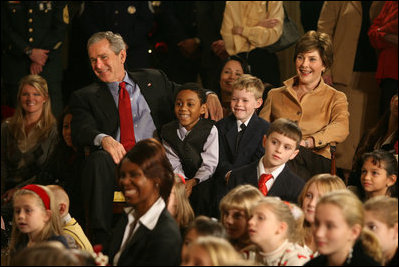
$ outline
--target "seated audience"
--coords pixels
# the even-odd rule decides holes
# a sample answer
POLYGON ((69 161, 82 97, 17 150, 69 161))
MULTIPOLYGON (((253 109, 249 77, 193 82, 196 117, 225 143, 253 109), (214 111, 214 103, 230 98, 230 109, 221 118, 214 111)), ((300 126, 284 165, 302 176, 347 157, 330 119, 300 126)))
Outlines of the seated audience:
POLYGON ((398 266, 398 199, 384 196, 377 196, 368 200, 364 203, 365 215, 365 227, 374 232, 380 243, 382 250, 385 266, 398 266))
POLYGON ((34 184, 29 184, 16 191, 13 198, 13 206, 14 212, 10 245, 10 259, 13 260, 15 254, 24 248, 29 247, 37 243, 44 241, 49 241, 53 240, 61 243, 67 248, 69 247, 64 236, 62 236, 62 226, 58 210, 55 199, 52 193, 47 187, 34 184))
POLYGON ((119 221, 115 227, 110 242, 105 243, 109 246, 104 253, 110 257, 110 263, 117 265, 139 266, 146 265, 179 265, 182 242, 178 226, 175 220, 165 208, 174 182, 174 175, 162 144, 153 138, 140 141, 124 156, 117 168, 118 182, 121 188, 127 204, 126 213, 119 221))
POLYGON ((272 123, 263 139, 263 145, 265 149, 265 154, 260 160, 236 169, 232 171, 227 184, 228 190, 236 186, 242 184, 250 184, 256 187, 266 196, 277 196, 286 201, 296 203, 299 195, 305 183, 305 181, 292 172, 286 163, 294 158, 298 154, 298 150, 302 135, 298 125, 291 121, 283 118, 280 118, 272 123))
POLYGON ((226 230, 229 241, 238 252, 245 253, 246 249, 250 244, 248 233, 248 221, 250 218, 250 210, 254 204, 263 198, 262 193, 255 187, 251 185, 239 185, 230 191, 227 195, 223 197, 220 203, 220 212, 221 216, 220 220, 226 230))
POLYGON ((314 238, 317 245, 317 249, 320 255, 307 262, 304 266, 380 266, 382 261, 382 254, 377 237, 369 230, 364 227, 364 212, 362 202, 348 189, 330 192, 322 196, 319 200, 316 207, 314 234, 314 238))
POLYGON ((161 133, 162 142, 164 146, 169 160, 175 173, 182 174, 186 180, 185 184, 192 208, 197 216, 201 214, 205 215, 209 214, 210 200, 209 201, 210 189, 210 180, 216 169, 218 162, 219 155, 218 132, 213 121, 202 118, 206 109, 206 92, 195 83, 186 83, 180 87, 175 98, 175 105, 174 110, 177 120, 173 121, 162 126, 161 133))
POLYGON ((298 206, 292 206, 288 203, 284 203, 280 198, 269 196, 258 202, 251 210, 251 218, 248 222, 248 231, 250 239, 256 246, 255 250, 249 251, 248 256, 249 259, 254 259, 257 263, 268 266, 301 266, 310 259, 310 255, 305 248, 298 244, 298 233, 302 225, 297 224, 297 220, 303 217, 303 213, 298 206))
POLYGON ((317 247, 313 235, 312 230, 314 226, 315 213, 316 205, 320 197, 329 192, 337 190, 347 189, 343 181, 340 177, 334 175, 328 174, 319 174, 314 176, 309 180, 306 183, 303 188, 301 193, 298 198, 298 204, 302 209, 305 215, 305 218, 303 223, 304 235, 303 244, 305 248, 309 249, 311 254, 317 253, 317 247))
MULTIPOLYGON (((258 160, 264 155, 264 149, 262 145, 262 140, 269 127, 269 123, 258 117, 256 111, 262 103, 262 95, 264 88, 261 80, 245 73, 232 84, 231 106, 232 114, 215 123, 219 133, 219 161, 214 178, 214 188, 215 192, 211 195, 216 196, 214 205, 218 208, 220 200, 226 193, 226 176, 231 170, 258 160)), ((216 211, 213 215, 219 217, 216 211)))
POLYGON ((93 248, 90 242, 86 236, 82 228, 78 222, 73 218, 69 212, 69 198, 67 194, 63 188, 57 185, 49 185, 46 187, 51 190, 54 196, 56 205, 57 205, 60 217, 62 222, 63 232, 64 236, 71 238, 76 247, 69 245, 70 248, 78 248, 89 252, 93 252, 93 248))
POLYGON ((190 204, 187 194, 185 184, 185 179, 181 175, 175 174, 174 177, 174 184, 171 191, 167 205, 167 208, 170 214, 174 217, 176 221, 179 226, 182 237, 183 236, 189 224, 193 221, 195 217, 194 212, 190 204))

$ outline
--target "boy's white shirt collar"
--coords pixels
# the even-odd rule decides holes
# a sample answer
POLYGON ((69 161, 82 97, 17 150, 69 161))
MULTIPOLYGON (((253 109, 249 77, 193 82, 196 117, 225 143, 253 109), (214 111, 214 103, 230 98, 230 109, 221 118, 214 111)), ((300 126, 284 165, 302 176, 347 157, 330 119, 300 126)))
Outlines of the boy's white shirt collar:
MULTIPOLYGON (((262 174, 269 174, 267 173, 266 172, 263 164, 263 160, 264 156, 259 160, 259 162, 257 170, 257 175, 258 181, 262 174)), ((273 180, 275 180, 280 174, 283 170, 285 166, 285 163, 281 165, 273 171, 271 173, 273 176, 273 180)))
MULTIPOLYGON (((238 132, 242 130, 240 127, 240 125, 243 123, 239 120, 236 120, 237 126, 237 128, 238 132)), ((248 126, 249 122, 251 119, 253 115, 253 114, 244 122, 245 126, 248 126)))

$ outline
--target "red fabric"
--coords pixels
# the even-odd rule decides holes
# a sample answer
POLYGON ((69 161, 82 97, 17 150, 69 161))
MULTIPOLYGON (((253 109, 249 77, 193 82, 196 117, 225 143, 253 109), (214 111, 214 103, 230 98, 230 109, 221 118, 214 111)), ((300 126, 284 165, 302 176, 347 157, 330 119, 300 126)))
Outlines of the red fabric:
POLYGON ((44 189, 37 185, 33 184, 29 184, 21 188, 21 190, 23 189, 32 191, 36 193, 42 200, 46 209, 46 210, 50 210, 50 199, 47 193, 44 189))
POLYGON ((269 174, 262 174, 259 180, 258 185, 259 190, 266 196, 268 192, 268 190, 266 186, 266 182, 272 178, 273 178, 273 175, 269 174))
POLYGON ((133 122, 131 106, 130 97, 126 89, 126 83, 122 81, 119 85, 120 89, 119 94, 119 104, 118 104, 120 123, 120 140, 126 151, 129 151, 135 144, 135 140, 133 122))
POLYGON ((373 47, 379 50, 378 65, 376 75, 376 79, 379 81, 385 78, 389 78, 398 80, 398 46, 391 43, 387 41, 382 38, 387 34, 398 34, 398 1, 386 1, 380 13, 374 20, 372 25, 371 25, 368 33, 370 41, 373 47))

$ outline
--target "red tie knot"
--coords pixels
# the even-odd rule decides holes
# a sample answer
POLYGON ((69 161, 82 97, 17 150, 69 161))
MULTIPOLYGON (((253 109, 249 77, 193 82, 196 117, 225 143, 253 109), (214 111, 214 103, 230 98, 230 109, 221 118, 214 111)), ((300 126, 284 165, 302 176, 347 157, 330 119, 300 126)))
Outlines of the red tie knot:
POLYGON ((262 174, 260 178, 259 183, 265 184, 263 183, 265 183, 269 180, 273 178, 273 175, 271 174, 262 174))
POLYGON ((119 83, 119 87, 122 89, 126 89, 126 82, 122 81, 123 82, 119 83))

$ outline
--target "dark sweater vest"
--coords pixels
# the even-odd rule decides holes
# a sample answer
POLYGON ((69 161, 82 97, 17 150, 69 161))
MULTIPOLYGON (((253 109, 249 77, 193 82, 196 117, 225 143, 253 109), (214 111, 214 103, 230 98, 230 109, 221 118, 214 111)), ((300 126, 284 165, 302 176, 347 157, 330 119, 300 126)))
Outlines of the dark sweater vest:
POLYGON ((201 153, 203 152, 203 147, 206 142, 212 128, 214 124, 211 120, 205 119, 200 119, 183 141, 179 138, 177 134, 177 130, 179 127, 179 121, 174 121, 164 125, 161 131, 161 136, 174 150, 177 154, 180 159, 185 174, 188 179, 193 178, 198 170, 202 163, 201 153))

